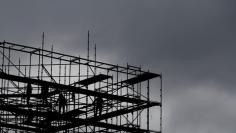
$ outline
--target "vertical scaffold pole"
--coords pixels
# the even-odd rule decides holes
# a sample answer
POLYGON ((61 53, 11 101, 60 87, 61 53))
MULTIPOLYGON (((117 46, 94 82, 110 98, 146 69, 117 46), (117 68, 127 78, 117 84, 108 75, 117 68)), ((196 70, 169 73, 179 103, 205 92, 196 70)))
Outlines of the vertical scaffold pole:
POLYGON ((44 61, 43 59, 44 55, 43 56, 44 46, 44 33, 43 31, 42 38, 42 47, 41 51, 42 49, 41 56, 41 81, 43 77, 43 67, 42 69, 44 61))
MULTIPOLYGON (((89 37, 90 34, 88 30, 88 38, 87 51, 88 52, 87 55, 87 64, 88 62, 87 67, 87 78, 89 78, 89 46, 90 42, 89 44, 90 38, 89 39, 90 35, 89 37)), ((88 108, 86 107, 86 120, 88 117, 88 108)), ((88 104, 88 97, 86 94, 86 106, 88 104)), ((86 132, 88 132, 88 127, 86 124, 86 132)), ((88 89, 88 86, 86 86, 86 89, 88 89)))
POLYGON ((163 111, 162 113, 163 109, 163 93, 162 95, 163 91, 162 89, 163 85, 162 87, 163 83, 162 85, 163 79, 162 80, 162 75, 161 73, 160 80, 160 104, 161 102, 160 111, 160 132, 162 133, 163 128, 162 130, 163 127, 162 123, 163 119, 162 116, 163 118, 162 114, 163 116, 163 111))
MULTIPOLYGON (((147 84, 147 96, 148 104, 150 101, 150 84, 149 86, 150 82, 148 79, 147 84)), ((148 107, 147 109, 147 130, 149 131, 150 128, 149 123, 149 117, 150 119, 149 115, 150 111, 148 107)))

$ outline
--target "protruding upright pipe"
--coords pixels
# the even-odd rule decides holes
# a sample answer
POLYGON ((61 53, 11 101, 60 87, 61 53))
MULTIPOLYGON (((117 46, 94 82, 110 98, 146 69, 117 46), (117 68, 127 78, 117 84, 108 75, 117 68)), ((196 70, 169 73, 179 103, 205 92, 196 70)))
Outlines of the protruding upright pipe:
POLYGON ((162 119, 163 115, 163 111, 162 113, 163 109, 163 96, 162 92, 163 94, 162 86, 163 88, 162 84, 163 80, 162 82, 162 75, 161 73, 160 80, 160 132, 162 133, 163 127, 162 123, 163 121, 163 117, 162 119))
MULTIPOLYGON (((149 104, 150 100, 150 84, 149 86, 150 82, 151 81, 147 80, 147 99, 149 104)), ((147 110, 147 128, 148 132, 150 128, 149 120, 150 116, 149 115, 150 111, 148 107, 147 110)))

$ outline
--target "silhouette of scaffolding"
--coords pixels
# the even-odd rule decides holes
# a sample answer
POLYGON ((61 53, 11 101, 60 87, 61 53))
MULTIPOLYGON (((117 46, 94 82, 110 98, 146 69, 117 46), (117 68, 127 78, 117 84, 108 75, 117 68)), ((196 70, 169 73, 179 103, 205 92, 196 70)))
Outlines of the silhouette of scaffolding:
POLYGON ((83 132, 87 133, 94 132, 135 132, 139 133, 144 132, 150 132, 161 133, 162 127, 162 78, 161 74, 157 74, 142 70, 141 67, 132 66, 130 65, 124 66, 114 65, 93 60, 83 58, 60 53, 53 51, 53 47, 49 50, 45 50, 43 47, 37 48, 32 47, 4 41, 0 43, 0 55, 1 59, 0 76, 0 131, 3 132, 76 132, 83 132), (160 131, 154 131, 149 128, 149 108, 157 106, 160 111, 160 115, 155 115, 156 119, 160 122, 160 131), (160 85, 160 102, 151 101, 150 96, 150 79, 157 78, 160 85), (146 121, 141 120, 146 116, 146 121))

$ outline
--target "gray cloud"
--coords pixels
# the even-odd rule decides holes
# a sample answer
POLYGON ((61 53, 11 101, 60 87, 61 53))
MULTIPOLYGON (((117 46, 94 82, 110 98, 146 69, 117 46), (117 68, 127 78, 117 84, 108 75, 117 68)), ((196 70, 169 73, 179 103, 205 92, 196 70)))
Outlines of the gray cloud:
POLYGON ((236 67, 235 59, 236 41, 235 37, 236 33, 236 13, 234 0, 178 0, 180 1, 172 0, 158 1, 154 0, 144 1, 139 0, 119 1, 104 0, 96 1, 77 1, 73 0, 69 1, 31 1, 27 0, 17 1, 7 1, 1 1, 0 8, 0 14, 1 18, 0 25, 0 40, 4 39, 21 43, 31 44, 39 48, 41 39, 40 37, 42 32, 46 32, 46 41, 49 45, 54 44, 57 50, 63 52, 70 52, 75 55, 85 55, 87 34, 87 30, 91 30, 93 43, 97 42, 98 48, 98 58, 116 64, 124 64, 129 63, 142 66, 155 72, 161 72, 164 74, 165 114, 165 131, 175 133, 208 133, 212 132, 219 133, 223 132, 232 133, 235 131, 235 125, 236 117, 234 116, 235 108, 232 101, 235 101, 235 88, 236 84, 234 70, 236 67))
POLYGON ((175 97, 169 99, 173 100, 171 104, 166 106, 170 106, 172 114, 170 118, 166 120, 171 128, 169 131, 174 133, 187 132, 205 133, 216 132, 222 132, 233 133, 235 130, 235 126, 233 126, 235 122, 234 111, 235 113, 236 107, 232 101, 235 101, 235 97, 228 94, 223 91, 214 84, 211 83, 207 85, 205 83, 204 85, 195 87, 190 90, 181 93, 176 93, 175 97))

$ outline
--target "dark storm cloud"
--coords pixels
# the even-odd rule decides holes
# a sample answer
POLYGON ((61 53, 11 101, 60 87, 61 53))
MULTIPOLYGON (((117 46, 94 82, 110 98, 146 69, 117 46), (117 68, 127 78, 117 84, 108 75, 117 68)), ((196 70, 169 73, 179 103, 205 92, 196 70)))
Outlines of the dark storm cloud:
POLYGON ((172 133, 207 133, 211 132, 218 133, 232 133, 236 130, 234 124, 236 120, 234 114, 236 107, 233 105, 236 97, 235 92, 236 81, 235 80, 235 72, 236 64, 235 59, 236 41, 235 37, 236 33, 236 11, 235 7, 236 3, 234 0, 171 0, 159 1, 155 0, 141 1, 137 0, 121 1, 102 0, 98 1, 64 1, 60 0, 54 1, 32 1, 28 0, 14 1, 9 0, 0 2, 0 14, 1 18, 0 25, 0 40, 4 39, 21 43, 33 44, 37 43, 33 46, 40 46, 42 31, 46 32, 46 41, 49 45, 54 44, 57 50, 64 52, 70 51, 72 55, 85 54, 87 34, 87 30, 91 30, 91 42, 98 44, 98 56, 101 60, 105 60, 115 64, 124 64, 129 63, 142 66, 155 72, 161 72, 164 74, 165 102, 164 111, 165 131, 172 133))
MULTIPOLYGON (((187 76, 194 76, 200 80, 206 78, 212 78, 217 77, 221 79, 229 80, 233 77, 234 73, 231 72, 235 66, 234 59, 234 51, 236 48, 234 36, 236 31, 234 23, 235 21, 235 14, 232 13, 232 3, 217 1, 180 1, 176 2, 169 2, 162 7, 163 11, 152 13, 161 9, 153 10, 153 8, 147 8, 145 14, 135 13, 131 15, 137 19, 130 18, 129 25, 133 30, 127 28, 125 32, 127 46, 132 46, 126 50, 133 49, 135 57, 132 59, 138 59, 149 62, 154 62, 155 66, 157 67, 164 64, 170 67, 175 66, 173 71, 178 73, 178 76, 185 76, 188 72, 187 76), (155 61, 151 57, 155 57, 155 61)), ((159 8, 158 3, 157 3, 155 8, 159 8)))

